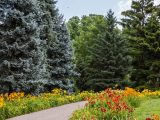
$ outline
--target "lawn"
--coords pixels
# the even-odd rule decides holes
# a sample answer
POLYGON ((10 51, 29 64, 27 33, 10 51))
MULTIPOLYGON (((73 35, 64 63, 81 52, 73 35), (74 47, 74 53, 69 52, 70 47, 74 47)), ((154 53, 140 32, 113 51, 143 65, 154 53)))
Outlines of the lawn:
POLYGON ((137 108, 135 110, 135 115, 137 120, 144 120, 144 118, 152 117, 150 116, 154 114, 160 115, 160 98, 156 99, 149 99, 141 103, 141 105, 137 108))

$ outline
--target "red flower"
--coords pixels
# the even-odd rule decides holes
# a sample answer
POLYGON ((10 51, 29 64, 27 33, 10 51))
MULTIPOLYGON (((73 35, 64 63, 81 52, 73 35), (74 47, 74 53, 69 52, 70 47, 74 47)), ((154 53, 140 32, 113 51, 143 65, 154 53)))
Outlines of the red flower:
POLYGON ((118 103, 120 101, 116 98, 112 99, 113 102, 118 103))
POLYGON ((102 112, 106 112, 107 110, 106 109, 102 107, 101 110, 102 112))
POLYGON ((86 103, 85 106, 88 106, 90 104, 86 103))
POLYGON ((95 120, 93 116, 92 116, 91 120, 95 120))
POLYGON ((107 102, 108 105, 111 105, 111 102, 107 102))
POLYGON ((153 120, 150 118, 146 118, 146 120, 153 120))
POLYGON ((115 95, 111 93, 110 92, 109 97, 113 97, 115 95))
POLYGON ((111 108, 112 106, 111 102, 107 102, 108 107, 111 108))

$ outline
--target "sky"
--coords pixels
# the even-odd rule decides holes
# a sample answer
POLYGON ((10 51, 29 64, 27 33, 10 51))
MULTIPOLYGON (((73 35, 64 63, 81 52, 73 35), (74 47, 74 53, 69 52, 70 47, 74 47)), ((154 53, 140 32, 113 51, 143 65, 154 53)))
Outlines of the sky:
MULTIPOLYGON (((61 14, 62 13, 64 15, 64 19, 67 21, 70 18, 74 16, 78 16, 81 17, 82 15, 97 14, 106 15, 108 10, 111 9, 115 12, 115 17, 116 15, 118 20, 119 19, 123 16, 121 16, 121 12, 129 9, 131 5, 131 0, 56 0, 58 1, 57 6, 61 14)), ((160 0, 155 0, 155 4, 160 4, 160 0)))

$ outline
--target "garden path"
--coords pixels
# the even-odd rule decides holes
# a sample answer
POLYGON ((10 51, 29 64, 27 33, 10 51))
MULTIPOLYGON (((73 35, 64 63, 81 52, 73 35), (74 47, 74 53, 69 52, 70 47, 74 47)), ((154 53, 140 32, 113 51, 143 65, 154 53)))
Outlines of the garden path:
POLYGON ((20 116, 13 118, 7 119, 10 120, 69 120, 69 119, 71 116, 73 112, 74 111, 78 109, 83 108, 86 102, 85 101, 83 102, 79 102, 65 105, 57 107, 56 107, 49 109, 41 111, 28 114, 20 116))

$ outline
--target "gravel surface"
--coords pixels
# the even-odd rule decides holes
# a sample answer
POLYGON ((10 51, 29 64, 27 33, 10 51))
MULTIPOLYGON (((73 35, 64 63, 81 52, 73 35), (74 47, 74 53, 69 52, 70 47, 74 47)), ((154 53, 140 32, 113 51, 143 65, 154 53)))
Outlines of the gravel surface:
POLYGON ((58 107, 56 107, 49 109, 41 111, 28 114, 24 115, 9 119, 7 120, 69 120, 69 119, 71 116, 73 112, 74 111, 78 109, 83 108, 86 102, 85 101, 83 102, 79 102, 65 105, 58 107))

